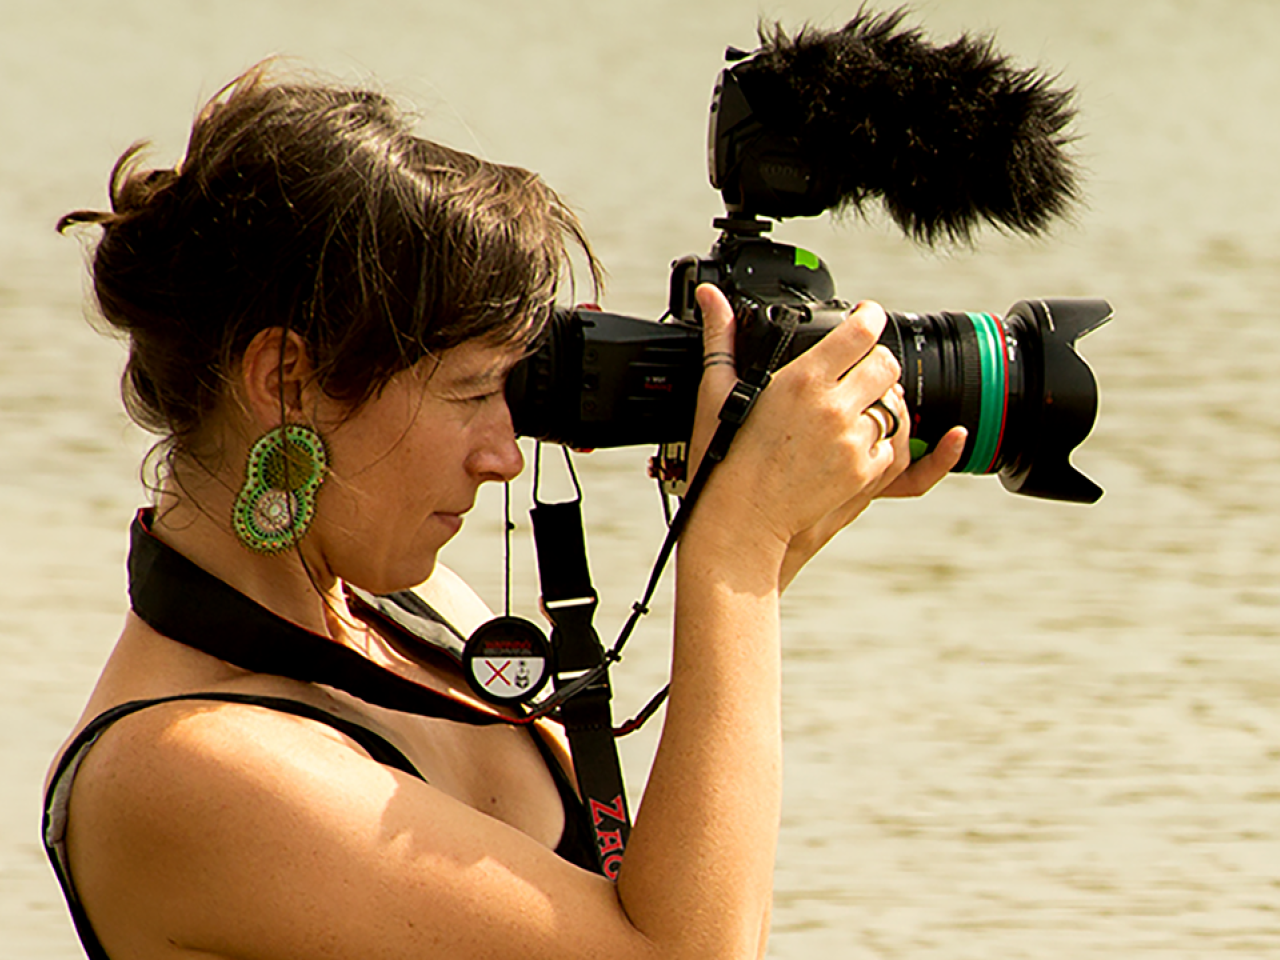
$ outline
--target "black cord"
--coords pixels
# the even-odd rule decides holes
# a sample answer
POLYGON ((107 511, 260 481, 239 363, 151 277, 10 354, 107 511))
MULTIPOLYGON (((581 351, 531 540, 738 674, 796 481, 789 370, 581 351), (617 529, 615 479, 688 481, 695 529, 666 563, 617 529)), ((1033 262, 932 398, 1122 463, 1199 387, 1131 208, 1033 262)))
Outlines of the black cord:
POLYGON ((504 616, 510 616, 511 608, 512 584, 512 569, 511 536, 515 528, 511 520, 511 508, 510 481, 503 483, 504 509, 504 616))

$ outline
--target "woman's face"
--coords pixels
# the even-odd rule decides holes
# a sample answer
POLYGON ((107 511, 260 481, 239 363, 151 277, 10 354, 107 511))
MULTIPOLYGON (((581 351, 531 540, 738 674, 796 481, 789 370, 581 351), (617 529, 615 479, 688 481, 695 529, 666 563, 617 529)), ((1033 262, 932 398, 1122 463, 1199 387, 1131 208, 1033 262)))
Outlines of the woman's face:
POLYGON ((482 482, 511 480, 523 467, 504 393, 507 376, 522 354, 517 349, 471 342, 446 351, 438 360, 428 359, 394 377, 377 396, 353 413, 333 408, 332 415, 319 417, 330 451, 331 473, 318 495, 316 519, 302 546, 322 570, 372 592, 385 593, 414 586, 431 576, 439 549, 460 529, 482 482))

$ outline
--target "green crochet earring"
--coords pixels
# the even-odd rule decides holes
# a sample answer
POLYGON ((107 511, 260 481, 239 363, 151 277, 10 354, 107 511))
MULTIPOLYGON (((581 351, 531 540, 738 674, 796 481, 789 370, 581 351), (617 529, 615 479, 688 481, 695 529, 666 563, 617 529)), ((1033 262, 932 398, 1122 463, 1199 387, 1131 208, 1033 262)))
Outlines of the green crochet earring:
POLYGON ((245 481, 236 498, 232 517, 234 530, 239 541, 253 551, 265 554, 278 553, 297 543, 305 534, 314 517, 316 495, 328 472, 328 453, 323 438, 309 426, 288 424, 269 431, 254 444, 249 453, 245 481))

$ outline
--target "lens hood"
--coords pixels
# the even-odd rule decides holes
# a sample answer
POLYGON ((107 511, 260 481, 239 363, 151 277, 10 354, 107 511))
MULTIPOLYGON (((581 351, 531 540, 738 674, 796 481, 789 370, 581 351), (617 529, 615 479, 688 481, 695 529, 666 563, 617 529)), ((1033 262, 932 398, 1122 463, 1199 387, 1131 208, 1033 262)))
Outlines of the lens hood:
POLYGON ((1110 320, 1114 312, 1107 301, 1092 299, 1052 299, 1021 301, 1011 308, 1005 320, 1009 328, 1027 327, 1033 335, 1019 338, 1025 344, 1039 344, 1043 356, 1029 359, 1026 369, 1041 378, 1040 384, 1028 383, 1023 402, 1031 406, 1025 418, 1033 428, 1025 431, 1016 459, 999 470, 1002 483, 1009 491, 1028 496, 1088 504, 1098 501, 1103 489, 1071 465, 1069 459, 1073 450, 1087 437, 1095 422, 1098 406, 1098 392, 1093 373, 1075 349, 1076 340, 1110 320))

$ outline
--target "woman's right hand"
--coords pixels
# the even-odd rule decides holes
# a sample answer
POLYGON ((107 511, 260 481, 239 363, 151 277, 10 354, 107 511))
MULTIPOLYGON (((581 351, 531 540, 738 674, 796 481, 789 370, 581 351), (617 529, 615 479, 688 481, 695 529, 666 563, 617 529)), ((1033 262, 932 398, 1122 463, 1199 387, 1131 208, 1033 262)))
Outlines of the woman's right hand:
MULTIPOLYGON (((787 548, 778 581, 783 586, 818 549, 859 514, 876 497, 901 485, 912 494, 923 493, 948 471, 963 447, 963 431, 952 431, 931 457, 914 466, 902 485, 894 483, 911 465, 908 447, 907 408, 897 383, 901 369, 890 351, 877 343, 887 318, 877 304, 864 303, 814 346, 777 372, 732 444, 728 458, 713 474, 704 496, 717 502, 715 510, 736 513, 734 521, 752 523, 755 533, 766 532, 787 548), (884 412, 872 408, 879 403, 889 409, 902 427, 888 437, 884 412)), ((732 367, 714 362, 733 355, 734 323, 731 308, 718 288, 705 284, 697 293, 704 320, 704 354, 708 359, 696 417, 691 462, 696 464, 715 429, 720 407, 736 379, 732 367)))

